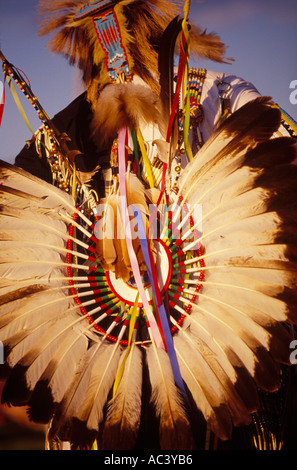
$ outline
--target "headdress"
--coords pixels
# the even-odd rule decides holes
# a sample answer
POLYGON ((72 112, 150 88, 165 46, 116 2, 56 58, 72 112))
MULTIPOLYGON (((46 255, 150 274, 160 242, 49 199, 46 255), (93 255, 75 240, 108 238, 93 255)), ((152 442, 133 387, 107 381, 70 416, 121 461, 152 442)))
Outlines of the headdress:
MULTIPOLYGON (((117 72, 123 72, 128 80, 132 74, 137 74, 150 86, 153 91, 158 92, 159 88, 158 75, 159 77, 158 54, 163 34, 170 21, 180 13, 182 2, 176 1, 170 2, 166 0, 125 0, 121 1, 103 0, 92 0, 88 2, 80 0, 64 1, 56 0, 52 1, 44 0, 39 3, 39 11, 42 16, 40 34, 44 35, 54 33, 49 45, 53 52, 63 54, 71 64, 77 64, 82 71, 90 101, 95 104, 97 99, 98 93, 106 84, 111 83, 117 78, 117 72)), ((216 34, 211 33, 207 34, 195 25, 191 30, 192 53, 221 62, 224 61, 225 47, 216 34)))

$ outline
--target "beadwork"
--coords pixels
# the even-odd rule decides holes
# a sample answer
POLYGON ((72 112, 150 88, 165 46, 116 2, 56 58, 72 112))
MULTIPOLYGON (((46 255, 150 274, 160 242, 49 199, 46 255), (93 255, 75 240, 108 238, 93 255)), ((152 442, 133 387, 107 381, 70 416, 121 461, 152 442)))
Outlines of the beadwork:
POLYGON ((203 137, 199 125, 202 121, 204 117, 203 108, 200 102, 201 101, 201 97, 203 85, 206 73, 206 69, 198 69, 192 68, 189 70, 188 81, 188 88, 186 96, 184 102, 183 107, 181 111, 179 123, 180 131, 180 135, 183 131, 183 119, 187 105, 187 100, 190 99, 190 128, 192 132, 192 151, 194 155, 203 145, 203 137))

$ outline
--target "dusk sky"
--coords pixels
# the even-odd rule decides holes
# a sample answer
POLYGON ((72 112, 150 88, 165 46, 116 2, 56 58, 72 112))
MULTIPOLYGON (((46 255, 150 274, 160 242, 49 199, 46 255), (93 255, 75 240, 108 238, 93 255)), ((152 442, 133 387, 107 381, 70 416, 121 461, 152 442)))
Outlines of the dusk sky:
MULTIPOLYGON (((191 0, 190 19, 205 29, 217 32, 228 47, 228 55, 236 60, 230 65, 222 65, 211 62, 202 62, 195 65, 240 76, 253 83, 261 94, 270 96, 297 121, 296 91, 289 85, 297 90, 297 59, 296 55, 297 33, 297 0, 191 0)), ((69 66, 66 60, 49 52, 47 48, 47 38, 38 38, 37 33, 38 28, 36 10, 37 0, 0 0, 0 47, 6 58, 28 76, 33 91, 50 117, 62 109, 82 91, 79 81, 79 75, 75 68, 69 66)), ((15 156, 31 136, 30 132, 23 121, 7 87, 6 88, 6 101, 2 125, 0 129, 0 159, 13 162, 15 156)), ((21 93, 20 98, 34 131, 41 125, 35 111, 21 93)), ((0 98, 2 95, 3 76, 0 71, 0 98)))

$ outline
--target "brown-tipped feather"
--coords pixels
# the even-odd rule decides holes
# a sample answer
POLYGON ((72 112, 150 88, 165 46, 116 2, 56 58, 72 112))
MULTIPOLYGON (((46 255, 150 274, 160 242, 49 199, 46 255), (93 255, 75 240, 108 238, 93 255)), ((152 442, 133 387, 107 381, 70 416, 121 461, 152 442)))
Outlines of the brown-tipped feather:
MULTIPOLYGON (((108 404, 106 420, 105 421, 101 446, 103 450, 132 450, 135 446, 140 424, 141 416, 142 388, 142 378, 143 370, 142 352, 138 347, 134 345, 131 350, 127 359, 123 376, 121 380, 118 388, 115 394, 108 404)), ((123 354, 125 356, 126 350, 123 354)))
POLYGON ((229 63, 234 59, 226 58, 226 45, 222 42, 220 37, 216 33, 203 31, 201 27, 194 25, 190 22, 190 50, 193 55, 199 58, 207 59, 215 62, 222 63, 229 63))

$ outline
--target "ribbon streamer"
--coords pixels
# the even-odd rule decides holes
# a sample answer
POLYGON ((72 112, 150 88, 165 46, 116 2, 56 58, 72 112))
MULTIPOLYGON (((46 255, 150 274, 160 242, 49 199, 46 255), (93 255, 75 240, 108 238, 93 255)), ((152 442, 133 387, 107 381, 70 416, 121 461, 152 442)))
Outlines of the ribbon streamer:
POLYGON ((147 154, 144 142, 140 131, 137 127, 136 132, 137 138, 140 148, 144 163, 148 180, 150 188, 154 188, 154 181, 153 177, 149 160, 147 154))
POLYGON ((151 253, 149 247, 142 218, 137 216, 139 209, 133 206, 133 211, 135 219, 137 218, 138 223, 137 228, 140 242, 144 259, 153 291, 154 297, 162 328, 165 341, 166 349, 168 353, 172 369, 176 384, 183 394, 187 402, 187 396, 181 375, 175 350, 165 308, 161 295, 158 283, 157 275, 151 253))
POLYGON ((118 387, 123 375, 125 367, 126 362, 131 349, 132 339, 135 325, 137 316, 138 308, 139 293, 138 292, 135 300, 133 308, 132 306, 129 313, 130 317, 129 333, 127 350, 117 373, 113 388, 113 398, 115 395, 118 387))
POLYGON ((0 105, 0 126, 1 126, 4 109, 5 101, 5 82, 3 82, 2 86, 3 84, 2 95, 0 105))
POLYGON ((140 296, 144 308, 150 324, 152 333, 157 346, 164 349, 164 344, 154 316, 148 301, 143 284, 140 272, 137 258, 135 254, 132 242, 132 234, 127 203, 126 190, 126 143, 127 129, 123 127, 119 132, 118 146, 119 168, 119 177, 122 213, 124 225, 126 232, 126 239, 129 256, 134 277, 140 296))
POLYGON ((7 74, 6 79, 7 82, 13 97, 21 115, 26 125, 32 134, 33 136, 34 134, 34 132, 31 126, 24 110, 22 106, 20 101, 13 84, 11 77, 8 75, 7 74))
MULTIPOLYGON (((181 49, 178 72, 177 84, 168 126, 167 130, 166 141, 169 143, 171 139, 173 125, 177 110, 181 92, 186 85, 187 75, 188 70, 189 50, 189 44, 190 40, 188 28, 187 23, 187 18, 190 6, 190 1, 187 0, 184 7, 184 11, 185 17, 182 23, 181 49)), ((153 222, 156 216, 158 207, 160 205, 165 189, 165 182, 168 165, 164 163, 163 170, 160 194, 159 198, 157 202, 156 207, 152 216, 150 224, 153 222)), ((186 138, 186 145, 188 149, 189 147, 188 142, 186 138)), ((189 158, 191 158, 191 152, 188 152, 189 158)))

